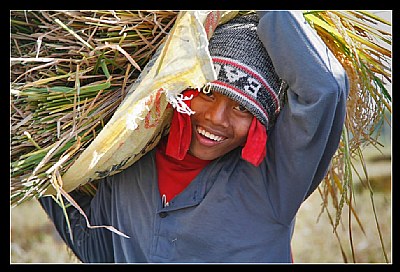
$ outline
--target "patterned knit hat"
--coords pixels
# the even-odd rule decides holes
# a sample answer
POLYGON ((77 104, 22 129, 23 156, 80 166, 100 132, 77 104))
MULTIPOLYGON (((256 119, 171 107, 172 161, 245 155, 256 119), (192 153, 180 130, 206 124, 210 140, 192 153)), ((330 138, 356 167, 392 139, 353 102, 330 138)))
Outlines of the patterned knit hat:
POLYGON ((209 48, 217 76, 217 80, 207 84, 206 87, 225 95, 239 103, 252 113, 268 130, 272 127, 279 112, 281 107, 281 96, 283 95, 284 83, 275 72, 272 62, 264 46, 260 40, 257 33, 258 17, 255 13, 250 15, 238 16, 223 24, 217 27, 213 35, 210 39, 209 48))

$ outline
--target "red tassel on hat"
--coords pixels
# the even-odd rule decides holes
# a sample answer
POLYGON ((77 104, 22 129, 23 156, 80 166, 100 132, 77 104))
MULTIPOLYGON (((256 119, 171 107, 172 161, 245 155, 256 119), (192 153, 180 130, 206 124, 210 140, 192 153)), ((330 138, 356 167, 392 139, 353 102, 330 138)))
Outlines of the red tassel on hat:
POLYGON ((266 127, 255 117, 254 117, 250 126, 246 142, 242 150, 242 158, 256 166, 258 166, 266 155, 266 148, 267 136, 266 127))
MULTIPOLYGON (((190 146, 192 133, 191 120, 189 114, 181 113, 174 109, 173 115, 170 128, 166 150, 166 154, 178 160, 183 160, 188 151, 190 146)), ((183 96, 189 97, 193 94, 193 98, 197 96, 200 93, 196 90, 189 89, 182 92, 183 96)), ((185 103, 190 107, 191 100, 184 100, 185 103)))

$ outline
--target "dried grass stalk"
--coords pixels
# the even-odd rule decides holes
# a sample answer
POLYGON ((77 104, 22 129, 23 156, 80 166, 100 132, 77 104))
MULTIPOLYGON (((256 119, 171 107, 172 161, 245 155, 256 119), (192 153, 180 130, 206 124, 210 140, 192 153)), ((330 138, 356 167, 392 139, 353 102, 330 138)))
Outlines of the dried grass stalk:
POLYGON ((126 94, 126 87, 135 82, 142 69, 163 41, 173 24, 177 15, 178 11, 112 11, 11 11, 11 18, 11 170, 11 204, 14 206, 43 192, 51 183, 51 177, 47 171, 56 165, 63 174, 84 149, 94 139, 114 113, 126 94))

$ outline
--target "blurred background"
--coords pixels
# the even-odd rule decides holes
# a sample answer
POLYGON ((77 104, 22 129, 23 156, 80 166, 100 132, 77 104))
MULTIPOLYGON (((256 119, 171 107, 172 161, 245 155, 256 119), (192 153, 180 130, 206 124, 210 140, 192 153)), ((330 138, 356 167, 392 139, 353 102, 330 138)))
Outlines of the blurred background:
MULTIPOLYGON (((317 189, 303 204, 299 211, 292 242, 293 259, 295 263, 392 263, 392 178, 391 171, 392 167, 391 126, 386 123, 379 138, 382 145, 379 149, 369 146, 364 148, 363 152, 372 189, 372 192, 361 185, 364 181, 354 177, 354 188, 353 207, 361 221, 361 227, 356 221, 354 217, 349 215, 349 210, 346 204, 343 209, 340 223, 334 231, 330 220, 335 220, 335 214, 331 214, 333 219, 328 216, 326 212, 322 212, 322 199, 317 189)), ((10 263, 81 263, 65 245, 36 200, 30 200, 10 210, 10 263)), ((392 10, 373 10, 374 13, 392 22, 392 10)), ((391 92, 391 84, 386 88, 391 92)), ((361 164, 355 166, 361 168, 361 164)))

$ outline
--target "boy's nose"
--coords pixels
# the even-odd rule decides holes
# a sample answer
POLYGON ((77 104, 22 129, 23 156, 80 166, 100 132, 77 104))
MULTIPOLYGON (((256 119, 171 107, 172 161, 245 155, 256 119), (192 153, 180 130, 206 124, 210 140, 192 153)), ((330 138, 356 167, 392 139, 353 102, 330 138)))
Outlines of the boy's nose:
POLYGON ((219 99, 213 103, 207 110, 205 114, 205 118, 211 121, 214 125, 218 125, 224 127, 228 127, 229 125, 229 118, 228 114, 229 106, 227 102, 223 99, 219 99))

